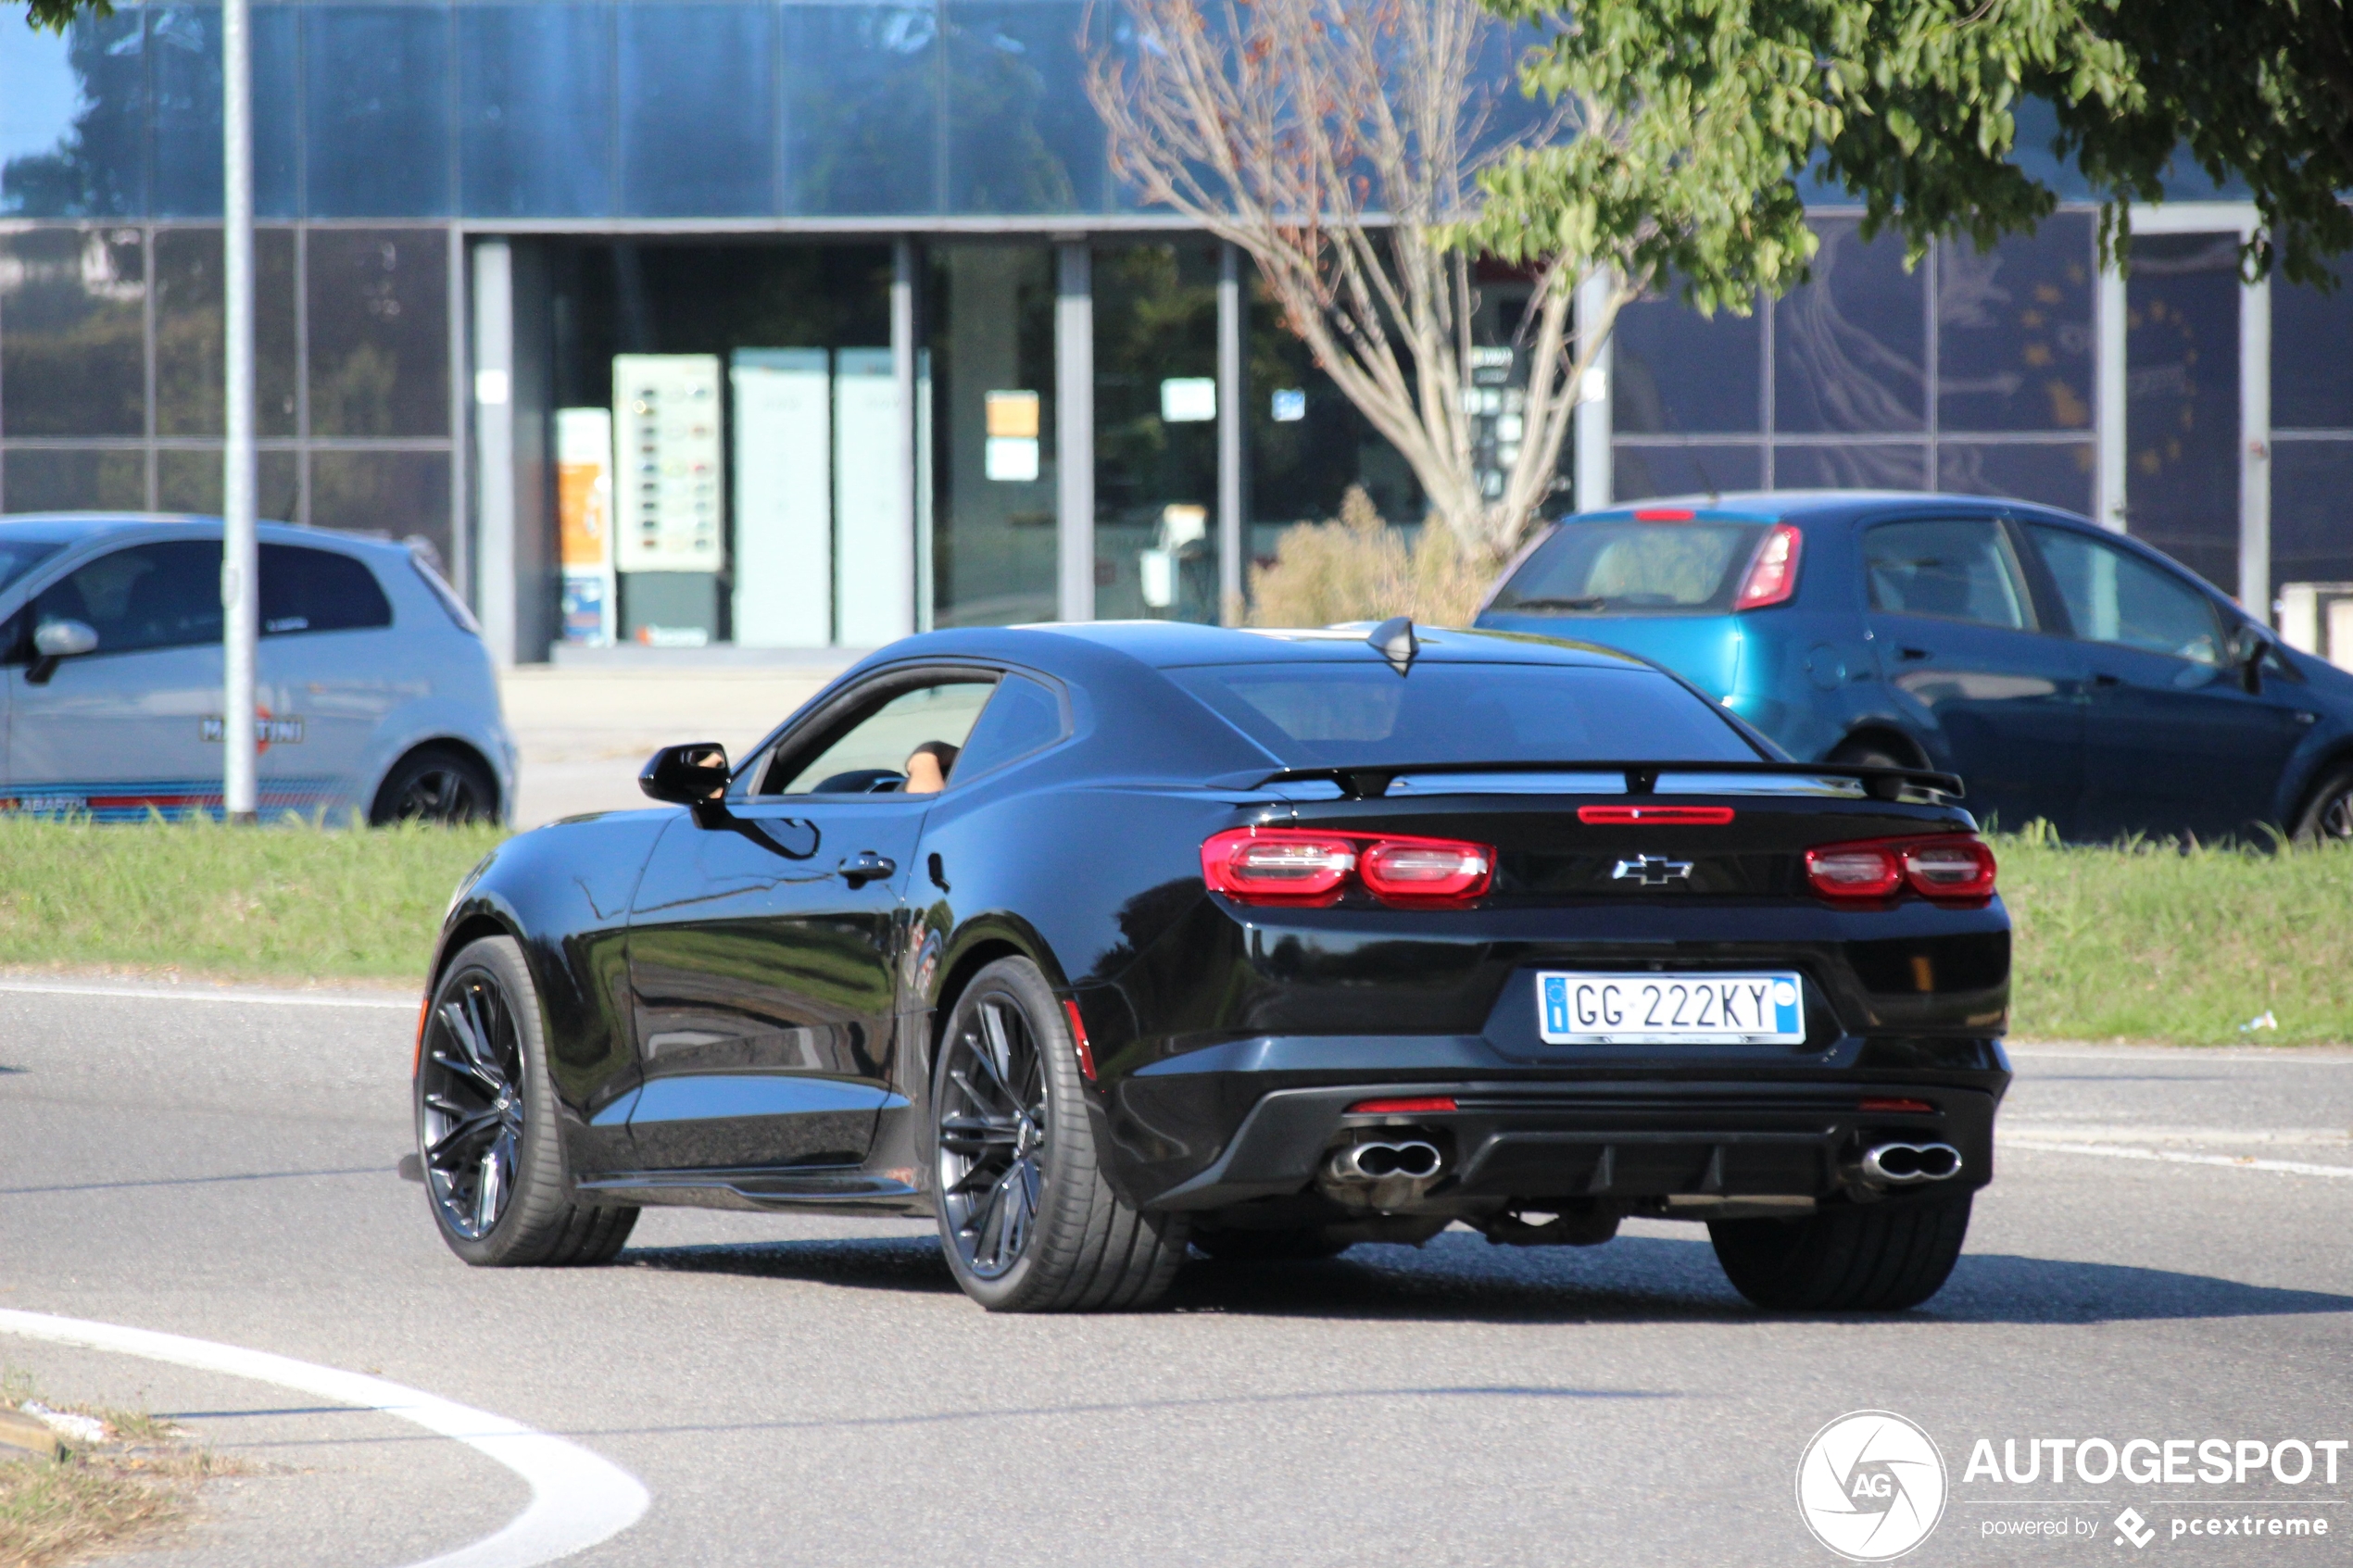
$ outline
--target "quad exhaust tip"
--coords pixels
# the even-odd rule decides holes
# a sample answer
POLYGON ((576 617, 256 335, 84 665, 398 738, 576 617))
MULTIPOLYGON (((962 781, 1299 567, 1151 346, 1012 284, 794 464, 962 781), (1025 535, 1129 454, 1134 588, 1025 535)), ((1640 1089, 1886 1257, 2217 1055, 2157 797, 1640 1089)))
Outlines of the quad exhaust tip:
POLYGON ((1893 1143, 1872 1147, 1862 1158, 1861 1170, 1867 1179, 1878 1185, 1905 1185, 1948 1180, 1961 1173, 1964 1161, 1959 1150, 1945 1143, 1913 1144, 1893 1143))

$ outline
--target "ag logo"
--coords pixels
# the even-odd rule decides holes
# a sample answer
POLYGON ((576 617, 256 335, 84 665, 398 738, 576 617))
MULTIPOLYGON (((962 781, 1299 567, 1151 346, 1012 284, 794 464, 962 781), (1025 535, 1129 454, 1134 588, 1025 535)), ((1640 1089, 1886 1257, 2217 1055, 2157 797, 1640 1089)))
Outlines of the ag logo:
POLYGON ((1920 1426, 1891 1411, 1865 1411, 1843 1415, 1818 1431, 1806 1448, 1797 1471, 1796 1494, 1801 1513, 1816 1538, 1836 1554, 1856 1562, 1878 1562, 1903 1556, 1923 1541, 1938 1524, 1948 1496, 1946 1474, 1940 1451, 1920 1426))

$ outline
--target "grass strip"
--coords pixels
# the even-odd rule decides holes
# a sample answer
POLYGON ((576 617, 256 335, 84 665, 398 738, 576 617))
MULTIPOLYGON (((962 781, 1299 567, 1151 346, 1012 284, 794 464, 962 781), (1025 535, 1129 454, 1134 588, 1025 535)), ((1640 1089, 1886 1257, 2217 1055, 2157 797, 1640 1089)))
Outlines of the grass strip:
POLYGON ((421 982, 434 935, 459 879, 504 834, 498 830, 414 827, 360 830, 288 824, 253 830, 204 822, 117 825, 0 818, 0 964, 53 968, 98 968, 235 979, 421 982))
MULTIPOLYGON (((240 1465, 184 1442, 176 1427, 149 1414, 77 1403, 57 1407, 100 1420, 110 1429, 105 1442, 71 1446, 62 1461, 36 1456, 0 1457, 0 1568, 48 1568, 141 1541, 183 1523, 194 1511, 195 1487, 207 1478, 240 1473, 240 1465)), ((19 1374, 0 1374, 0 1394, 12 1406, 19 1403, 31 1384, 19 1374)))
MULTIPOLYGON (((2039 827, 1994 837, 2004 897, 2015 922, 2012 1032, 2026 1038, 2277 1044, 2353 1041, 2353 847, 2275 851, 2132 842, 2109 847, 2062 847, 2039 827), (2268 1014, 2277 1027, 2241 1028, 2268 1014)), ((121 826, 0 819, 0 965, 98 968, 248 980, 418 982, 448 897, 461 876, 501 837, 497 829, 233 829, 207 822, 121 826)))

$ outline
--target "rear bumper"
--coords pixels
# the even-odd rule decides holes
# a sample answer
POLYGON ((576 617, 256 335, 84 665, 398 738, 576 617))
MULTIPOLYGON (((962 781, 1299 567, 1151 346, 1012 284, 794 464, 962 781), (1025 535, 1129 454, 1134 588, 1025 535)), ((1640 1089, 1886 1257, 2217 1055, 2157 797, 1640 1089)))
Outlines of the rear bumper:
POLYGON ((1447 1150, 1446 1176, 1428 1196, 1441 1206, 1494 1207, 1515 1200, 1575 1198, 1657 1207, 1678 1198, 1831 1197, 1856 1192, 1854 1170, 1865 1148, 1883 1142, 1949 1143, 1962 1154, 1956 1177, 1887 1196, 1969 1191, 1991 1180, 1994 1112, 2009 1073, 1994 1042, 1949 1042, 1944 1066, 1899 1066, 1857 1042, 1843 1060, 1793 1071, 1785 1060, 1752 1072, 1692 1065, 1666 1073, 1617 1064, 1531 1073, 1476 1070, 1474 1041, 1316 1041, 1328 1068, 1309 1084, 1286 1072, 1182 1073, 1190 1085, 1154 1084, 1143 1098, 1163 1133, 1189 1125, 1192 1159, 1127 1171, 1135 1197, 1155 1210, 1208 1210, 1309 1192, 1327 1150, 1365 1128, 1411 1129, 1447 1150), (1455 1111, 1399 1117, 1351 1115, 1351 1106, 1372 1098, 1452 1096, 1455 1111), (1919 1101, 1927 1111, 1865 1110, 1866 1100, 1919 1101), (1348 1073, 1332 1060, 1360 1047, 1365 1071, 1348 1073))

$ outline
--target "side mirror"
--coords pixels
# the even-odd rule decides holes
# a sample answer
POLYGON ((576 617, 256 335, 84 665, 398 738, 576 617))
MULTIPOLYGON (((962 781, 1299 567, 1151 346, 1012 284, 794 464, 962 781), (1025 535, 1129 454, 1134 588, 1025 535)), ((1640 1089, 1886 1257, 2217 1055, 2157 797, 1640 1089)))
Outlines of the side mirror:
POLYGON ((2259 666, 2271 646, 2271 639, 2260 629, 2251 624, 2242 624, 2229 634, 2225 649, 2230 664, 2238 671, 2244 689, 2251 693, 2259 691, 2260 684, 2259 666))
POLYGON ((44 620, 37 625, 33 636, 34 659, 27 671, 26 681, 31 684, 45 684, 53 675, 61 659, 89 654, 97 648, 99 639, 94 628, 79 621, 60 619, 44 620))
POLYGON ((707 826, 724 817, 724 799, 732 777, 724 747, 716 742, 698 742, 667 746, 654 753, 638 776, 641 790, 654 800, 692 807, 698 823, 707 826))

